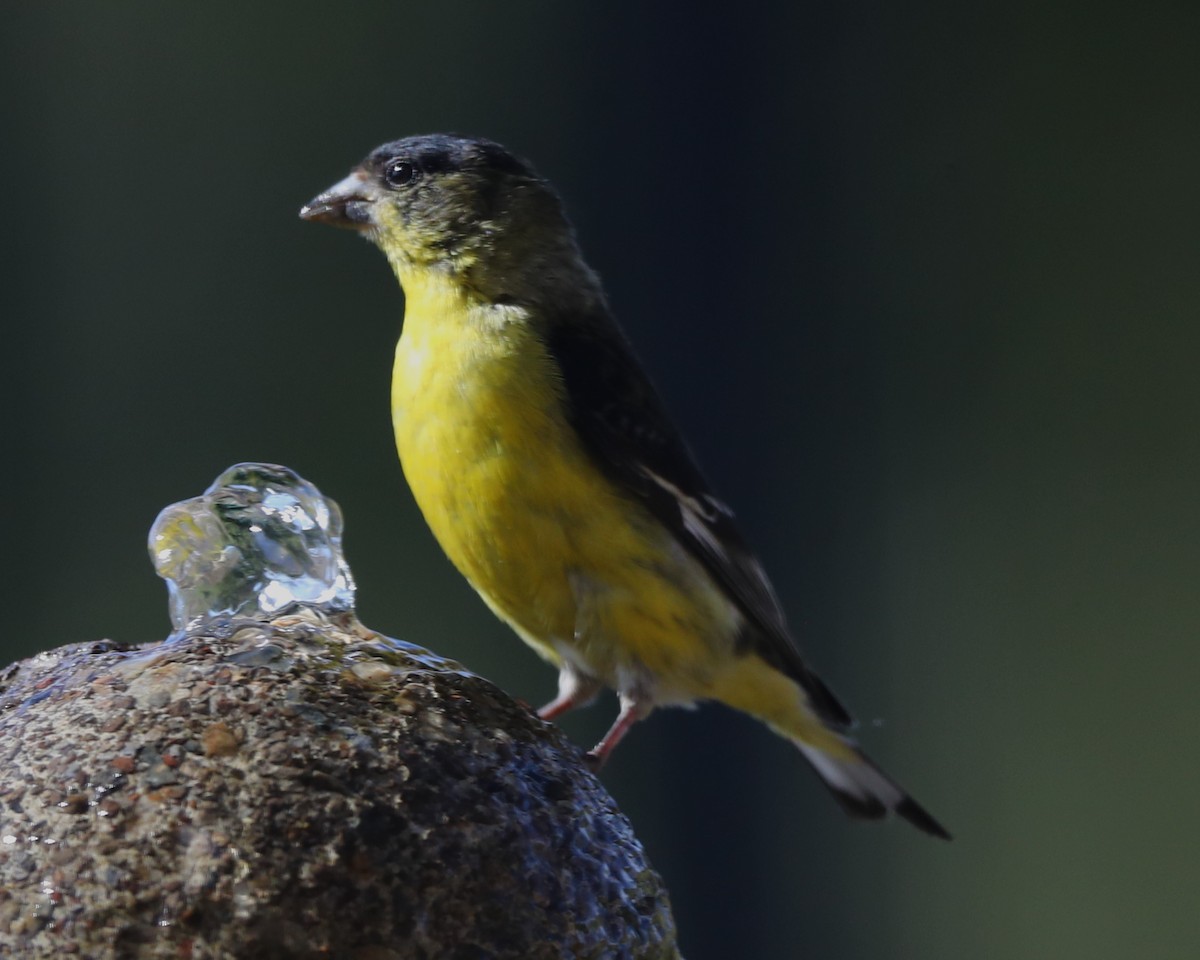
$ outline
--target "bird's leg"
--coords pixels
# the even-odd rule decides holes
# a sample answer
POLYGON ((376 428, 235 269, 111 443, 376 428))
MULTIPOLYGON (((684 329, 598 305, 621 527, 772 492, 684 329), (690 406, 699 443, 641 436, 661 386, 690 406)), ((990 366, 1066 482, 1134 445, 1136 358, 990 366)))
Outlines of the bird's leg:
POLYGON ((602 682, 581 672, 568 662, 560 669, 558 688, 558 694, 555 699, 546 704, 537 711, 539 718, 546 721, 551 721, 577 707, 585 706, 594 700, 602 688, 602 682))
POLYGON ((587 754, 589 765, 593 771, 599 770, 619 743, 631 729, 635 723, 649 715, 653 708, 653 702, 642 696, 620 694, 621 710, 615 722, 598 744, 587 754))

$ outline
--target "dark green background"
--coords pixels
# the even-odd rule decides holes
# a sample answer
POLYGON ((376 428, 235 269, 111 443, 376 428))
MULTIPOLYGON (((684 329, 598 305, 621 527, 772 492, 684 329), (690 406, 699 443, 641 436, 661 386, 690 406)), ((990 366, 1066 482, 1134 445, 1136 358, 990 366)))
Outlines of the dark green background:
MULTIPOLYGON (((299 222, 297 208, 384 139, 445 128, 493 136, 532 158, 563 191, 591 261, 707 470, 761 550, 808 654, 863 720, 862 741, 958 835, 948 846, 901 826, 848 825, 785 742, 722 708, 658 714, 628 741, 604 775, 670 885, 688 958, 1192 957, 1200 951, 1197 739, 1200 393, 1196 385, 1200 144, 1197 6, 1022 2, 736 6, 610 2, 383 3, 6 3, 3 9, 2 203, 4 363, 4 660, 77 639, 153 640, 168 632, 164 592, 145 557, 144 536, 159 507, 197 493, 228 464, 249 458, 290 464, 342 504, 366 623, 452 655, 533 703, 553 694, 554 675, 489 615, 442 557, 407 495, 391 443, 387 383, 403 302, 383 258, 356 237, 299 222)), ((611 700, 565 724, 582 744, 601 733, 616 708, 611 700)))

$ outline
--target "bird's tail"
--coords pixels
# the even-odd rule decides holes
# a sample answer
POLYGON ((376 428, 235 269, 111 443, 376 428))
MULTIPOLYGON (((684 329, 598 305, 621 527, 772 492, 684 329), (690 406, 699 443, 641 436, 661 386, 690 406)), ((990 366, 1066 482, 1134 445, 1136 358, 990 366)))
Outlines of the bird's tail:
POLYGON ((928 834, 950 840, 950 833, 894 781, 880 770, 843 731, 851 718, 814 674, 805 677, 803 686, 754 655, 743 657, 720 678, 713 692, 714 698, 761 719, 780 735, 793 742, 848 815, 865 819, 879 819, 892 812, 928 834))
POLYGON ((884 773, 850 741, 840 737, 840 749, 833 751, 816 746, 800 738, 789 736, 821 780, 845 811, 852 817, 866 819, 879 819, 892 812, 928 834, 949 840, 951 836, 942 825, 894 781, 884 773))

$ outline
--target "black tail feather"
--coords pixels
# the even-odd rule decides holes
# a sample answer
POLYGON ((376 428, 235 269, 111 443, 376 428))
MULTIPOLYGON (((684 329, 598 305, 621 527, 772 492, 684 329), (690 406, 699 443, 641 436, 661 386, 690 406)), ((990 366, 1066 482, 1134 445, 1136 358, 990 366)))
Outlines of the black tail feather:
POLYGON ((868 758, 856 749, 849 758, 835 757, 799 740, 794 740, 817 775, 847 814, 856 819, 878 820, 892 812, 927 834, 947 840, 952 839, 951 835, 940 823, 868 758))

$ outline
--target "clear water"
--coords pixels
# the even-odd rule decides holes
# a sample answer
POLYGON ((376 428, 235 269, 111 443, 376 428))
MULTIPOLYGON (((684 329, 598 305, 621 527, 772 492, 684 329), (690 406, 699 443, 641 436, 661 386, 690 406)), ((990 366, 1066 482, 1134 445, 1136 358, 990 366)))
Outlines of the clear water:
POLYGON ((170 598, 170 614, 176 636, 208 619, 236 616, 267 620, 301 604, 330 614, 354 611, 354 580, 342 552, 342 518, 339 506, 286 466, 244 462, 228 469, 200 496, 171 505, 161 512, 151 528, 148 547, 157 573, 167 581, 170 598))

